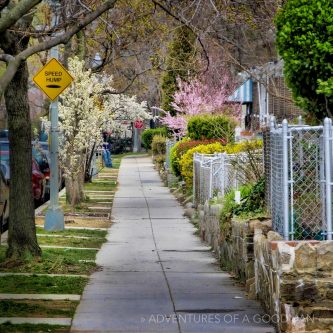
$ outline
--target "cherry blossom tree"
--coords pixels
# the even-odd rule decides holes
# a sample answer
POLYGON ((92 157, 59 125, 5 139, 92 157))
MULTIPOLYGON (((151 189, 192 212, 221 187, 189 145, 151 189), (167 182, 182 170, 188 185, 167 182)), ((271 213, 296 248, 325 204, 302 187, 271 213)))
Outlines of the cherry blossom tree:
POLYGON ((230 101, 229 98, 233 93, 236 88, 236 84, 229 73, 225 68, 217 68, 211 67, 208 71, 196 77, 188 82, 178 79, 178 89, 174 95, 174 101, 171 106, 178 112, 174 118, 169 112, 165 112, 165 117, 161 118, 161 122, 171 129, 175 137, 181 137, 185 135, 187 126, 188 119, 192 116, 200 114, 224 114, 236 119, 240 116, 241 104, 230 101))

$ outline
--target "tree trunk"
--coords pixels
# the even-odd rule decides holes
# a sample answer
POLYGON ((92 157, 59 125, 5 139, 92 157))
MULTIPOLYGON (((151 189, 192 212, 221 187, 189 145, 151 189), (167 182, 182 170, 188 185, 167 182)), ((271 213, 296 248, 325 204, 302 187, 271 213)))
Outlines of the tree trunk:
POLYGON ((70 177, 66 178, 66 202, 70 204, 73 208, 74 207, 82 202, 84 198, 83 182, 84 178, 84 174, 79 174, 74 178, 70 177))
POLYGON ((41 256, 41 250, 37 242, 34 212, 34 204, 32 188, 32 163, 31 140, 31 123, 27 92, 28 92, 28 71, 26 62, 22 62, 14 77, 5 92, 5 100, 8 117, 9 138, 10 146, 10 168, 11 176, 10 187, 10 219, 8 237, 8 244, 7 257, 14 260, 24 258, 26 255, 41 256))

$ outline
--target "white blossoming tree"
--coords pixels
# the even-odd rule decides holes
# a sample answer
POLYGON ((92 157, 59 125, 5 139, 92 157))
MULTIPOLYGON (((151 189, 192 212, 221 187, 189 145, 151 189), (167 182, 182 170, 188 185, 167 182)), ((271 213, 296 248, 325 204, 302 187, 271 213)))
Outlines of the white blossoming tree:
POLYGON ((123 94, 116 94, 110 85, 111 81, 111 77, 99 76, 84 68, 84 62, 76 58, 69 59, 69 70, 75 79, 73 83, 63 94, 59 112, 60 128, 62 135, 59 154, 60 158, 60 165, 64 172, 66 183, 67 202, 73 206, 79 204, 84 198, 83 186, 85 178, 86 170, 90 169, 91 158, 102 139, 102 131, 113 131, 120 126, 119 122, 123 119, 127 119, 131 121, 149 119, 150 115, 147 112, 147 106, 146 102, 138 103, 135 95, 131 97, 123 94))
POLYGON ((85 161, 85 155, 93 139, 100 135, 99 120, 98 122, 99 115, 94 93, 98 92, 101 87, 96 81, 94 76, 91 71, 84 69, 84 62, 75 57, 69 60, 69 70, 75 79, 72 85, 62 94, 62 101, 59 108, 60 128, 62 134, 59 154, 61 167, 64 172, 67 192, 67 201, 74 205, 78 204, 83 199, 83 189, 85 161))

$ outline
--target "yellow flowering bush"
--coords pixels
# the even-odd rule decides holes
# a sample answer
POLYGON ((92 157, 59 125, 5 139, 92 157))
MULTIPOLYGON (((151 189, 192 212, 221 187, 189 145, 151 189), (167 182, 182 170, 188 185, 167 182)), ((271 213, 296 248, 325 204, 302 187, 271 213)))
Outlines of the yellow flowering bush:
POLYGON ((249 141, 238 143, 234 143, 223 145, 220 143, 214 143, 206 145, 200 145, 188 150, 185 154, 181 156, 179 163, 181 172, 181 175, 184 179, 188 188, 192 187, 193 179, 193 159, 194 153, 208 154, 221 153, 225 152, 229 154, 234 154, 247 151, 254 150, 258 150, 262 149, 262 141, 249 141))

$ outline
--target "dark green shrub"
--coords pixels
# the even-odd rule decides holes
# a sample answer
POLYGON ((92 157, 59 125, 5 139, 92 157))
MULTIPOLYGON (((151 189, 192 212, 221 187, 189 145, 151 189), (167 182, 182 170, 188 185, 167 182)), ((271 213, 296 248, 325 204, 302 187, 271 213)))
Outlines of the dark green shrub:
POLYGON ((277 34, 276 40, 279 53, 284 61, 284 72, 286 80, 293 93, 294 97, 299 105, 313 118, 321 120, 326 116, 331 117, 331 113, 333 109, 333 89, 332 66, 333 42, 333 9, 332 0, 287 0, 279 12, 276 18, 277 34))
POLYGON ((222 115, 198 115, 191 118, 188 123, 187 127, 188 135, 191 139, 195 140, 212 139, 224 139, 227 143, 234 142, 234 133, 236 125, 235 121, 229 117, 222 115))
POLYGON ((167 136, 167 129, 164 127, 160 127, 162 128, 150 129, 144 130, 141 137, 143 146, 148 150, 149 150, 153 147, 151 147, 153 138, 155 135, 167 136))
POLYGON ((177 114, 172 105, 174 101, 174 93, 178 90, 177 83, 177 78, 184 80, 188 79, 195 71, 195 62, 193 62, 196 46, 195 48, 196 36, 188 27, 182 25, 176 29, 172 40, 168 48, 168 53, 166 63, 166 70, 162 78, 161 86, 162 90, 162 109, 169 112, 173 115, 177 114))
POLYGON ((153 155, 165 155, 166 153, 166 136, 156 135, 153 137, 152 144, 152 149, 153 155))

